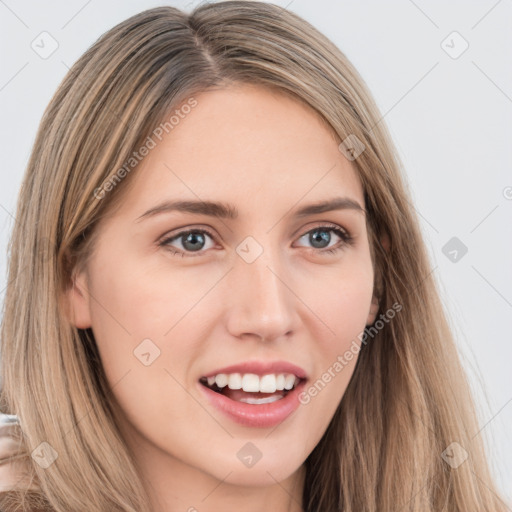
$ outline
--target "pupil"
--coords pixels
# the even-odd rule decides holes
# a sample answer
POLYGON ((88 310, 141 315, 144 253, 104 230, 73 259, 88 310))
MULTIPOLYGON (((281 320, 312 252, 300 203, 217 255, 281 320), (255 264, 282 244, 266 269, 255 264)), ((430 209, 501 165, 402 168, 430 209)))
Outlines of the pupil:
POLYGON ((317 242, 322 243, 322 240, 323 241, 327 242, 327 246, 328 244, 330 239, 330 235, 327 231, 323 230, 318 230, 311 233, 310 237, 312 242, 315 247, 316 247, 317 242), (321 233, 323 234, 319 237, 314 236, 315 234, 316 233, 321 233), (320 240, 317 239, 319 238, 320 240))
POLYGON ((204 238, 203 234, 199 233, 190 233, 185 237, 185 241, 183 242, 183 246, 187 249, 193 251, 195 251, 201 249, 201 244, 204 243, 204 238), (197 244, 198 237, 200 239, 199 243, 199 247, 197 244), (187 246, 191 241, 192 245, 187 247, 187 246))

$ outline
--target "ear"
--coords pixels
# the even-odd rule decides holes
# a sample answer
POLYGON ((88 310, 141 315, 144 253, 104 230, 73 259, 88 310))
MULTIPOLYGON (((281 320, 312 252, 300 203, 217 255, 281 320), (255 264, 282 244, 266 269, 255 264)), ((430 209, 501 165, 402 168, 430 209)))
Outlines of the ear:
POLYGON ((67 289, 66 293, 67 311, 70 322, 76 327, 80 329, 86 329, 91 327, 90 301, 89 300, 88 286, 85 272, 73 275, 71 286, 67 289))
POLYGON ((372 301, 370 309, 367 320, 367 325, 371 325, 375 321, 379 307, 379 299, 374 295, 372 299, 372 301))
POLYGON ((385 231, 381 237, 380 239, 382 247, 383 247, 388 254, 390 251, 391 244, 389 236, 385 231))
MULTIPOLYGON (((382 276, 378 273, 376 280, 376 288, 374 288, 374 294, 372 298, 371 308, 370 309, 367 320, 367 325, 373 324, 377 316, 380 304, 380 300, 379 296, 382 292, 382 276)), ((389 254, 391 245, 389 236, 385 231, 380 238, 380 242, 384 250, 389 254)))

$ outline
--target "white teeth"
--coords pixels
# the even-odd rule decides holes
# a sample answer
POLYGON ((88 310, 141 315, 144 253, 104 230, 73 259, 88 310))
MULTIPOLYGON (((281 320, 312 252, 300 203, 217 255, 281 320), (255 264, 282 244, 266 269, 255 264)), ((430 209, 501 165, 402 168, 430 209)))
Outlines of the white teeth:
MULTIPOLYGON (((245 374, 236 373, 230 374, 221 373, 214 376, 211 376, 206 379, 209 387, 211 387, 215 384, 221 389, 227 386, 229 389, 236 390, 242 389, 247 392, 275 393, 276 391, 291 390, 301 380, 293 374, 268 374, 261 376, 249 373, 245 374)), ((267 402, 258 402, 262 404, 267 402)))
POLYGON ((233 390, 237 390, 242 388, 242 378, 241 374, 237 373, 233 374, 229 375, 228 383, 228 387, 233 390))
MULTIPOLYGON (((274 393, 276 390, 276 379, 275 375, 269 374, 270 375, 265 375, 261 377, 259 384, 259 388, 260 392, 269 393, 274 393)), ((295 377, 294 380, 295 382, 295 377)))
POLYGON ((219 374, 215 376, 215 382, 218 387, 221 388, 225 387, 228 383, 228 375, 224 374, 219 374))
POLYGON ((284 386, 286 390, 291 390, 293 387, 295 383, 295 376, 292 374, 287 374, 285 378, 285 384, 284 386))
POLYGON ((260 380, 257 374, 244 374, 242 378, 242 387, 243 391, 248 392, 256 392, 260 391, 260 380))
POLYGON ((272 396, 262 398, 258 398, 244 397, 240 398, 239 401, 242 402, 254 405, 270 403, 274 402, 281 399, 283 395, 270 395, 272 396))

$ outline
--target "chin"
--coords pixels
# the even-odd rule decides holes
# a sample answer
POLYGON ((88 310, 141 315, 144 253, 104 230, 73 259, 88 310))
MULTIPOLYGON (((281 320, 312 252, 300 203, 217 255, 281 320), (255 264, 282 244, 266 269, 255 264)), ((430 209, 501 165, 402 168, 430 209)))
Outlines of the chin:
POLYGON ((245 469, 247 470, 240 469, 234 470, 225 481, 227 483, 238 486, 259 488, 264 487, 276 485, 276 482, 281 482, 291 475, 287 474, 284 476, 274 471, 272 467, 268 468, 269 467, 263 468, 263 467, 258 470, 255 468, 245 469))
MULTIPOLYGON (((263 487, 275 485, 278 482, 282 482, 288 478, 300 468, 300 463, 296 466, 287 465, 283 466, 281 461, 264 461, 263 457, 251 467, 245 467, 238 459, 236 465, 230 464, 225 466, 223 474, 219 474, 219 466, 216 465, 214 477, 229 484, 248 487, 263 487), (227 473, 229 475, 226 479, 227 473)), ((285 453, 279 456, 284 460, 290 460, 285 453)))

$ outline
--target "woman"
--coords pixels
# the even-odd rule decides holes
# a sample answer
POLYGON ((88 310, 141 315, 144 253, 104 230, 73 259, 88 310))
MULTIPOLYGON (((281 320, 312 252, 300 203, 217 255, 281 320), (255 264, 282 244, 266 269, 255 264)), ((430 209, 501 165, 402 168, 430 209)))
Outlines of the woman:
POLYGON ((392 143, 366 86, 344 55, 311 25, 290 12, 266 3, 229 1, 201 6, 188 15, 168 6, 142 12, 110 30, 84 54, 65 77, 43 118, 21 190, 13 235, 2 332, 2 412, 10 415, 4 429, 17 438, 15 459, 4 456, 4 472, 11 478, 2 495, 4 510, 171 511, 268 510, 296 512, 418 510, 425 511, 505 511, 491 477, 481 441, 473 402, 436 289, 424 244, 392 143))

